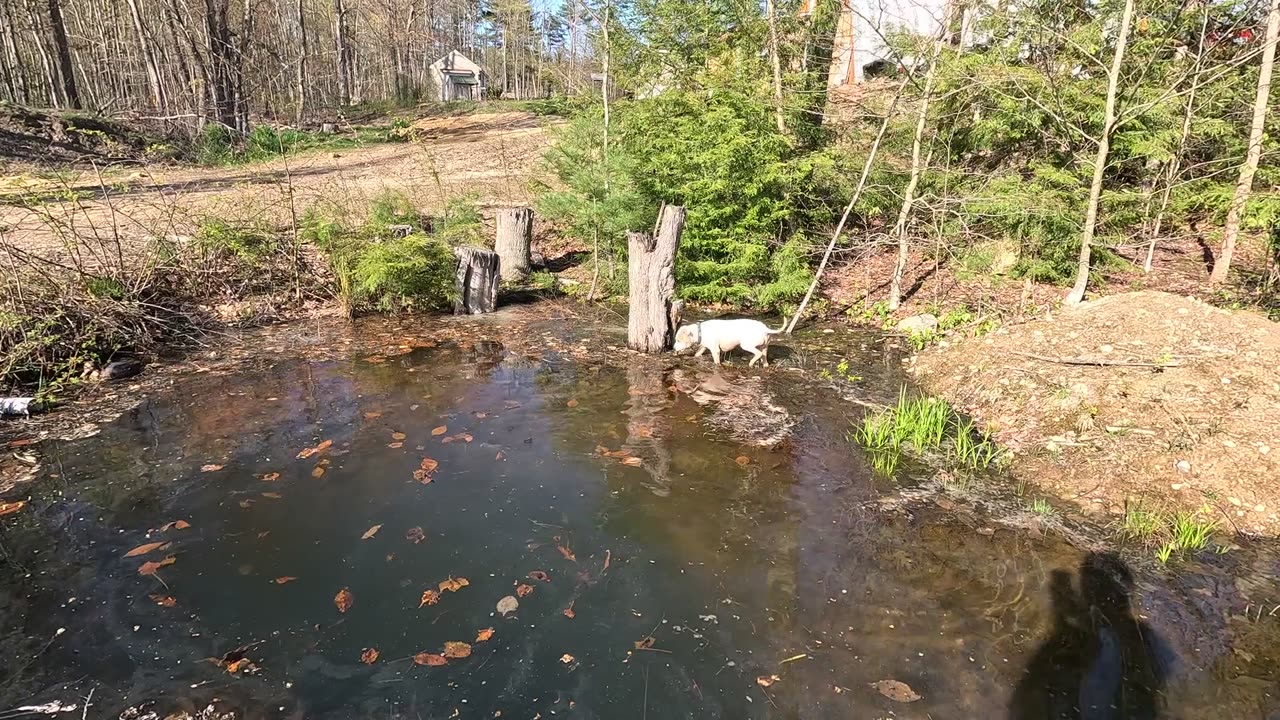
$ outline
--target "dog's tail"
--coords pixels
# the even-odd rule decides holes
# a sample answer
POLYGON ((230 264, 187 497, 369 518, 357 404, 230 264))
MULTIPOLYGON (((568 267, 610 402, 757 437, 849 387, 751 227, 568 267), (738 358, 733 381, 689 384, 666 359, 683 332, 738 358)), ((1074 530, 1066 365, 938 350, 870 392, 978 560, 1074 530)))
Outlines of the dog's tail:
POLYGON ((781 325, 778 329, 766 328, 770 334, 785 334, 788 323, 788 318, 784 317, 781 325))

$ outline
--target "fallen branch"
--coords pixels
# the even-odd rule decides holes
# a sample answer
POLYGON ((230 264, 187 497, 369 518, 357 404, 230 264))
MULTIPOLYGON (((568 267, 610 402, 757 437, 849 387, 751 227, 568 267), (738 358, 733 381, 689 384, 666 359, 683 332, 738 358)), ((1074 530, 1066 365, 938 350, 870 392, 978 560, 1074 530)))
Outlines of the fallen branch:
POLYGON ((1159 362, 1155 363, 1131 361, 1060 357, 1054 357, 1022 352, 1011 351, 1011 354, 1050 363, 1079 366, 1120 367, 1134 367, 1157 368, 1180 367, 1183 363, 1177 361, 1159 362))

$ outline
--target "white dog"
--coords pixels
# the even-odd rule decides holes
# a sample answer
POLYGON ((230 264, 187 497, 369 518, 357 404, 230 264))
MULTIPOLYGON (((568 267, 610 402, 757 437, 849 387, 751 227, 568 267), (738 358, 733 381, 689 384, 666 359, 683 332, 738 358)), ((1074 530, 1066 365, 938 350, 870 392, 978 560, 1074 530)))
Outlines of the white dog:
POLYGON ((675 334, 674 352, 682 352, 697 345, 696 358, 709 349, 715 364, 721 364, 721 354, 739 347, 753 355, 748 366, 752 366, 758 361, 763 360, 763 365, 768 366, 767 349, 772 336, 783 333, 786 323, 775 331, 759 321, 751 319, 727 319, 723 320, 712 320, 681 326, 675 334))

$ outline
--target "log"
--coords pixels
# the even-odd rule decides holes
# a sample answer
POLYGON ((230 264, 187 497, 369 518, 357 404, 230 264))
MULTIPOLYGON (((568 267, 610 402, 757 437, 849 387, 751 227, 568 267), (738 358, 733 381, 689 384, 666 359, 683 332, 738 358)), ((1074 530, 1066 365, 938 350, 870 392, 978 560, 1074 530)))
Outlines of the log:
POLYGON ((530 273, 530 255, 533 221, 533 210, 527 207, 499 208, 496 219, 497 223, 495 249, 501 260, 501 279, 505 281, 524 281, 530 273))
POLYGON ((459 262, 456 276, 454 310, 454 314, 477 314, 491 312, 495 310, 500 276, 500 258, 496 252, 477 247, 463 246, 452 249, 459 262))
POLYGON ((685 219, 685 207, 664 205, 659 215, 656 237, 642 232, 628 232, 629 311, 628 328, 628 347, 646 353, 662 353, 672 345, 680 308, 675 303, 674 262, 685 219))

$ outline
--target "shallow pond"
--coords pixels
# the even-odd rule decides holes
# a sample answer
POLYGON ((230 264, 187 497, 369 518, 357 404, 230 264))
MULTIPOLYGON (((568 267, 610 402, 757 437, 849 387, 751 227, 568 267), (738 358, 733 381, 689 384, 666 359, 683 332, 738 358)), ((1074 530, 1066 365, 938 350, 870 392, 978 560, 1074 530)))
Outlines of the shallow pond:
POLYGON ((878 338, 844 332, 800 340, 769 370, 711 366, 688 358, 638 358, 604 348, 623 344, 617 326, 523 312, 416 332, 403 325, 367 323, 351 330, 294 328, 277 334, 264 359, 239 372, 187 374, 88 440, 43 447, 48 475, 32 487, 29 510, 3 519, 3 707, 92 698, 91 718, 198 710, 212 703, 241 717, 570 718, 847 718, 1269 717, 1280 705, 1280 561, 1268 547, 1244 547, 1167 570, 1137 567, 1011 517, 1008 503, 974 494, 945 497, 919 468, 905 467, 899 478, 877 478, 846 434, 861 411, 814 376, 832 346, 853 361, 865 399, 891 397, 901 381, 878 338), (509 595, 519 607, 503 615, 497 605, 509 595))

